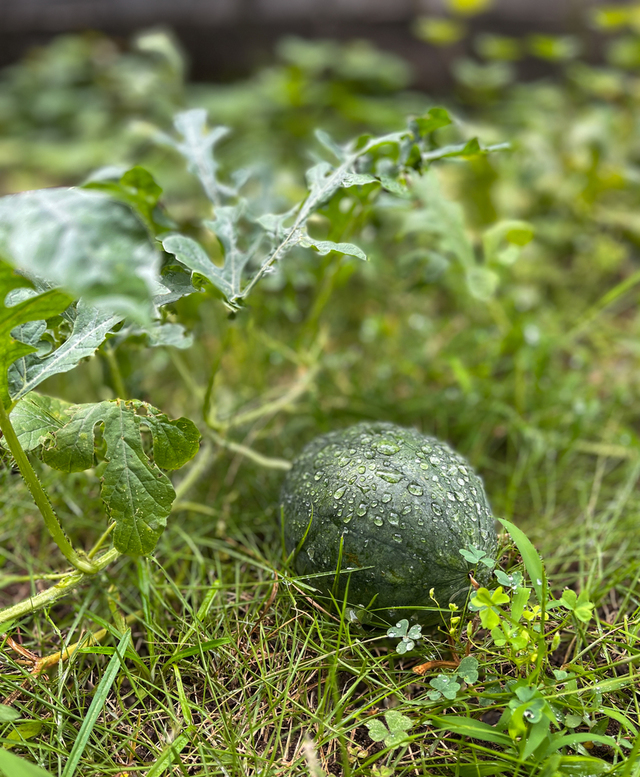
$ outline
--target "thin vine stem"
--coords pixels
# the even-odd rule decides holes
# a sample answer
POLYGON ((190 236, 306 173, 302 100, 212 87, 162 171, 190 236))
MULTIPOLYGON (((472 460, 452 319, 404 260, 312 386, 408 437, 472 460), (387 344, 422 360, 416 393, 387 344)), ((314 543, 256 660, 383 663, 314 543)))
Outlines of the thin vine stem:
MULTIPOLYGON (((66 575, 55 585, 38 594, 0 611, 0 624, 5 623, 24 616, 43 608, 51 605, 68 594, 87 578, 88 574, 78 570, 66 575)), ((89 574, 93 575, 105 568, 118 558, 121 554, 116 549, 112 548, 99 557, 93 564, 93 571, 89 574)))
POLYGON ((81 556, 72 545, 65 533, 59 520, 39 479, 19 441, 9 416, 0 400, 0 427, 9 450, 14 459, 23 478, 42 516, 47 529, 60 550, 68 561, 79 571, 86 574, 93 574, 98 571, 98 567, 88 559, 81 556))

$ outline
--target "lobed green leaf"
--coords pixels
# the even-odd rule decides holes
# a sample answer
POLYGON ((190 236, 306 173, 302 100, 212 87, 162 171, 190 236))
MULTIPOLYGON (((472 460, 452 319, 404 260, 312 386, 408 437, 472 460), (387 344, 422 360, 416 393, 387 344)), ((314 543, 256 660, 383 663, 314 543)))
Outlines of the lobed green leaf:
POLYGON ((110 519, 115 521, 114 545, 120 552, 136 556, 149 554, 154 547, 165 526, 175 495, 171 482, 160 469, 176 469, 192 458, 198 450, 200 435, 192 422, 185 418, 172 421, 157 409, 143 402, 118 400, 82 405, 69 405, 33 394, 20 402, 10 416, 20 439, 25 441, 29 450, 37 450, 43 461, 53 468, 66 472, 83 471, 94 465, 97 426, 101 426, 107 465, 103 473, 101 495, 110 519), (150 429, 153 446, 153 461, 145 451, 141 434, 142 425, 150 429))

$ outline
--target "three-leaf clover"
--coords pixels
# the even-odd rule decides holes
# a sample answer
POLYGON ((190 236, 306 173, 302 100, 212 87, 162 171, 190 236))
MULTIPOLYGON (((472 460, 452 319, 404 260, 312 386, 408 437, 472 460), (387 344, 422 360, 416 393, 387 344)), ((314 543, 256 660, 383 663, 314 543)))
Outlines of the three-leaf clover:
POLYGON ((472 684, 476 682, 478 678, 478 667, 479 665, 477 659, 471 656, 468 656, 462 659, 455 673, 468 684, 472 684))
POLYGON ((486 552, 472 545, 466 549, 459 549, 459 552, 468 563, 475 567, 480 563, 490 569, 496 566, 497 561, 486 555, 486 552))
POLYGON ((456 681, 456 676, 441 674, 429 681, 434 690, 427 693, 428 697, 433 700, 437 700, 443 696, 447 699, 452 700, 456 698, 457 693, 461 688, 461 684, 456 681))
POLYGON ((411 719, 396 710, 388 710, 384 715, 386 726, 379 718, 366 722, 370 738, 374 741, 383 741, 386 747, 396 747, 403 743, 408 737, 407 731, 414 725, 411 719))
POLYGON ((421 639, 421 625, 415 625, 409 628, 409 623, 407 619, 403 619, 394 626, 390 627, 387 631, 388 636, 394 638, 400 638, 401 640, 395 649, 399 654, 403 654, 411 650, 415 647, 415 641, 421 639))
POLYGON ((442 697, 451 700, 455 699, 458 691, 461 689, 461 680, 468 684, 472 684, 476 682, 478 678, 478 661, 474 657, 468 656, 462 660, 454 673, 450 675, 441 674, 429 681, 434 690, 428 692, 427 696, 431 699, 435 701, 442 697))
POLYGON ((515 592, 521 588, 524 584, 524 579, 521 572, 517 571, 508 574, 501 570, 496 570, 494 573, 499 583, 506 588, 515 592))
POLYGON ((578 595, 571 589, 567 588, 562 592, 562 596, 558 601, 559 605, 573 613, 576 618, 584 623, 588 623, 591 619, 593 610, 595 605, 589 601, 588 593, 585 589, 578 595))
POLYGON ((475 595, 470 601, 470 609, 478 611, 480 615, 482 626, 488 629, 492 629, 500 625, 499 606, 510 602, 510 597, 504 593, 500 585, 496 590, 491 592, 487 589, 482 587, 478 589, 475 595))

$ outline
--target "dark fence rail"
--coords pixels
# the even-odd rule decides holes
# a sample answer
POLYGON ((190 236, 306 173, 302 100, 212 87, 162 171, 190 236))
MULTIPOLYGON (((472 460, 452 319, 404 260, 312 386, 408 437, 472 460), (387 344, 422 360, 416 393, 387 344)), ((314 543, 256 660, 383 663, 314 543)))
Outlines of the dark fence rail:
MULTIPOLYGON (((191 78, 224 80, 244 75, 257 66, 272 60, 275 43, 284 35, 293 34, 311 38, 368 39, 384 49, 403 55, 412 65, 415 73, 415 86, 427 89, 447 89, 449 82, 449 60, 461 53, 460 49, 448 51, 427 46, 413 36, 412 23, 419 15, 441 13, 444 8, 444 0, 0 0, 0 67, 15 61, 32 46, 45 43, 56 34, 96 29, 125 40, 133 33, 142 29, 162 25, 171 27, 184 46, 191 63, 191 78)), ((557 33, 583 31, 585 15, 590 8, 609 4, 601 0, 497 0, 490 11, 469 20, 474 29, 514 35, 524 35, 534 31, 557 33)))
MULTIPOLYGON (((438 12, 444 7, 440 0, 284 0, 0 0, 0 19, 4 32, 58 32, 81 29, 87 27, 146 25, 164 23, 182 26, 194 24, 199 25, 239 24, 245 22, 319 21, 335 19, 372 22, 405 21, 419 14, 438 12)), ((582 13, 586 7, 605 4, 596 0, 499 0, 492 9, 491 16, 498 16, 507 21, 566 25, 578 13, 582 13)))

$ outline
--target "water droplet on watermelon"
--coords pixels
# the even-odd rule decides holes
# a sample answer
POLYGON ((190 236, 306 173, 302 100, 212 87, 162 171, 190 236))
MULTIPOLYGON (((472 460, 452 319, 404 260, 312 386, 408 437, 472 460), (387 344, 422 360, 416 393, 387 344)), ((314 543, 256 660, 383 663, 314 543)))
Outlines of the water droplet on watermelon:
POLYGON ((400 447, 396 444, 388 441, 385 441, 378 444, 377 448, 378 452, 387 455, 393 455, 399 451, 400 447))
POLYGON ((400 482, 401 477, 395 470, 390 470, 378 469, 376 474, 382 479, 390 483, 394 484, 400 482))

